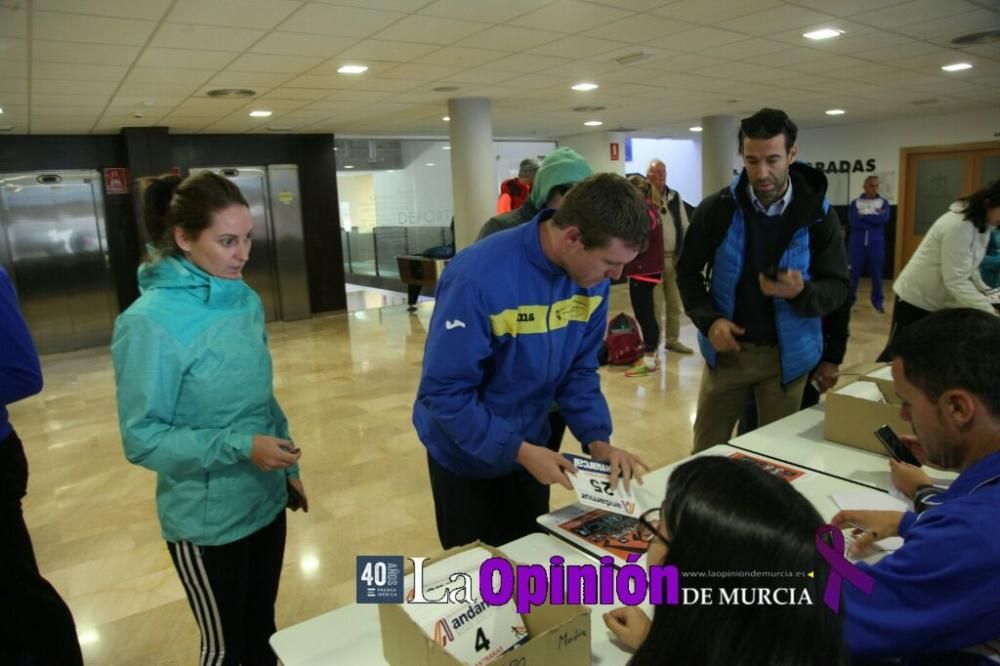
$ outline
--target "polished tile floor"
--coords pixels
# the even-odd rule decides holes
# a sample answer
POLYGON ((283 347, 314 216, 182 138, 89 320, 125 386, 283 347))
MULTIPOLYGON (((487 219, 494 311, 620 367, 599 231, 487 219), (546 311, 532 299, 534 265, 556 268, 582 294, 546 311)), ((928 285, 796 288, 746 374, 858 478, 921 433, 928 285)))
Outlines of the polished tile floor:
MULTIPOLYGON (((303 478, 312 506, 310 514, 292 513, 277 613, 281 628, 354 601, 356 554, 432 555, 438 549, 424 451, 411 428, 410 411, 419 378, 423 346, 434 303, 422 303, 413 316, 401 304, 269 326, 277 395, 289 417, 294 438, 303 451, 303 478)), ((88 665, 197 664, 198 633, 159 531, 154 506, 155 475, 124 460, 117 426, 112 369, 108 349, 101 348, 43 357, 46 386, 43 394, 11 407, 11 417, 25 445, 32 471, 24 508, 41 569, 72 607, 88 665)), ((679 459, 688 452, 702 362, 700 356, 669 355, 657 376, 627 379, 619 366, 600 370, 615 422, 615 444, 637 450, 654 468, 679 459)), ((883 346, 890 318, 874 312, 863 292, 854 311, 846 364, 874 359, 883 346)), ((613 288, 611 311, 630 310, 626 287, 613 288)), ((681 339, 695 347, 695 328, 685 320, 681 339)), ((553 507, 570 502, 570 494, 558 487, 553 493, 553 507)), ((578 451, 576 442, 566 442, 565 450, 578 451)))

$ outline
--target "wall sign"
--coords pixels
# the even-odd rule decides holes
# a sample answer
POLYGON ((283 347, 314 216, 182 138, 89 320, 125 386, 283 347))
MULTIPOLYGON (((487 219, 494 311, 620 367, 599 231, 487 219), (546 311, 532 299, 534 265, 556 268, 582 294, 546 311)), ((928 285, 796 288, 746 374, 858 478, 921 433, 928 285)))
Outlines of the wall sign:
POLYGON ((618 161, 620 158, 620 154, 619 143, 615 142, 610 143, 610 161, 618 161))
POLYGON ((107 168, 103 169, 106 193, 110 195, 123 194, 128 194, 128 177, 126 168, 107 168))

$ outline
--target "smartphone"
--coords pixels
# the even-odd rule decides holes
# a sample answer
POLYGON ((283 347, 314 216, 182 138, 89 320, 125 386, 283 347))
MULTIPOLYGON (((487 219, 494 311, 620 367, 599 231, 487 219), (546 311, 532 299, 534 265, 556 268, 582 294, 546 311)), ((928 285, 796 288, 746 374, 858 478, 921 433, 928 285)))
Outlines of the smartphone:
POLYGON ((282 450, 292 454, 295 454, 299 452, 299 449, 291 442, 286 443, 282 443, 278 445, 282 450))
POLYGON ((788 269, 786 268, 780 268, 773 264, 766 267, 762 272, 765 278, 772 281, 778 281, 780 273, 787 273, 788 269))
POLYGON ((909 449, 899 438, 889 425, 884 424, 874 432, 876 437, 884 447, 892 458, 899 462, 902 462, 917 466, 921 465, 909 449))

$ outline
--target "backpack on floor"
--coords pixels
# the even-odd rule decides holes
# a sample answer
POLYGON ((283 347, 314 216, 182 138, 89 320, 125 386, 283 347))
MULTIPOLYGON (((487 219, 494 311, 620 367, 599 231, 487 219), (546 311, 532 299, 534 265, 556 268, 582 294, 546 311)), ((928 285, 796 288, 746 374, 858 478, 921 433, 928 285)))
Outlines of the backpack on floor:
POLYGON ((606 357, 606 362, 615 365, 628 365, 643 357, 644 347, 638 324, 634 318, 624 313, 620 313, 609 321, 603 350, 606 357))

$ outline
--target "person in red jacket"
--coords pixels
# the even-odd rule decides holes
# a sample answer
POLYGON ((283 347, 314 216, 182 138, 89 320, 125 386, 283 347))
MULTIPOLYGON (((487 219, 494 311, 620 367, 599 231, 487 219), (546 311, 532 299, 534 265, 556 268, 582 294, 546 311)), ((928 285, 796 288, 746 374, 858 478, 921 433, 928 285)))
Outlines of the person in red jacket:
POLYGON ((534 179, 540 165, 538 161, 532 158, 526 158, 520 162, 518 177, 504 181, 501 185, 501 192, 498 199, 496 211, 498 215, 518 209, 529 196, 534 179))

